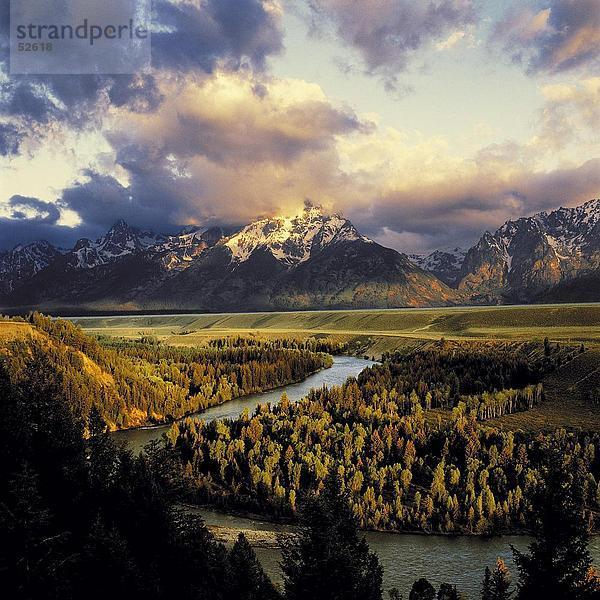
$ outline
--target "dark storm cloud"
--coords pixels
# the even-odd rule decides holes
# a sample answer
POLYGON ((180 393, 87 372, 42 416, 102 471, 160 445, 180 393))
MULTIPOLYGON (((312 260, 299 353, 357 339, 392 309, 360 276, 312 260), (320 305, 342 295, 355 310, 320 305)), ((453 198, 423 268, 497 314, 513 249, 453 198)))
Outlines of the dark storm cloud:
POLYGON ((31 219, 41 223, 56 224, 60 217, 60 212, 58 208, 55 204, 42 201, 36 198, 14 195, 8 200, 8 207, 11 218, 19 220, 27 219, 31 219))
POLYGON ((585 66, 600 69, 600 0, 547 0, 535 4, 535 9, 524 8, 521 4, 515 5, 502 21, 497 25, 492 39, 503 48, 513 62, 521 64, 530 72, 547 72, 556 73, 585 66))
POLYGON ((61 197, 56 203, 46 202, 30 197, 14 196, 7 201, 7 216, 0 218, 0 249, 11 248, 18 243, 26 244, 36 240, 44 239, 56 245, 70 247, 78 239, 85 237, 94 239, 106 232, 117 220, 122 219, 135 226, 163 233, 174 232, 182 224, 175 219, 176 207, 181 204, 181 199, 176 195, 182 192, 173 186, 174 180, 156 163, 144 163, 139 159, 137 170, 132 167, 132 185, 125 187, 111 176, 89 171, 84 173, 87 180, 64 190, 61 197), (60 226, 59 221, 62 209, 69 209, 77 212, 81 220, 80 224, 74 227, 60 226))
POLYGON ((411 0, 382 0, 378 2, 358 2, 354 0, 308 0, 314 28, 319 31, 328 26, 332 26, 336 34, 344 43, 357 49, 361 54, 369 72, 389 76, 393 79, 395 75, 405 70, 417 51, 427 48, 432 42, 440 40, 454 31, 462 29, 475 21, 477 16, 473 3, 468 0, 426 0, 418 2, 411 0))
POLYGON ((25 134, 12 124, 10 123, 0 123, 0 156, 8 156, 17 154, 25 134))
POLYGON ((561 206, 575 206, 598 196, 600 192, 600 159, 593 159, 576 168, 557 169, 553 171, 534 173, 524 170, 507 177, 499 176, 492 170, 482 169, 468 177, 458 177, 453 181, 445 181, 442 185, 425 187, 407 192, 392 192, 373 201, 369 212, 358 210, 353 214, 351 209, 346 211, 365 232, 403 251, 430 250, 444 246, 469 246, 486 230, 494 231, 506 221, 539 212, 553 210, 561 206))
POLYGON ((113 106, 122 107, 126 107, 135 112, 152 112, 156 110, 164 98, 160 91, 155 78, 148 74, 142 74, 135 77, 120 76, 115 78, 108 90, 108 96, 110 101, 113 106))
POLYGON ((59 245, 72 239, 73 230, 69 228, 58 225, 60 214, 58 207, 53 203, 44 202, 36 198, 14 195, 8 201, 6 207, 6 216, 0 217, 0 250, 10 249, 19 244, 27 244, 40 239, 45 239, 59 245))
POLYGON ((80 217, 87 227, 105 230, 120 218, 137 225, 154 225, 160 223, 160 219, 163 215, 154 214, 151 207, 141 203, 130 188, 122 186, 116 179, 108 175, 102 175, 89 170, 86 174, 88 181, 84 183, 80 183, 63 191, 62 202, 65 206, 77 212, 80 217))
MULTIPOLYGON (((154 0, 152 47, 154 66, 177 75, 192 70, 209 74, 218 66, 238 70, 247 59, 253 68, 261 70, 267 56, 281 49, 281 33, 278 15, 274 14, 263 0, 210 0, 197 7, 187 3, 176 3, 166 0, 154 0)), ((58 76, 9 76, 0 85, 0 116, 11 119, 13 129, 30 132, 38 124, 44 125, 52 121, 63 121, 76 128, 88 126, 102 116, 106 97, 114 106, 125 107, 133 111, 146 112, 156 110, 162 99, 154 75, 150 74, 129 76, 62 75, 58 76)), ((8 52, 10 0, 0 0, 0 70, 8 74, 8 52)), ((8 132, 0 132, 0 148, 7 154, 18 154, 19 144, 1 141, 8 132)))
POLYGON ((152 35, 153 65, 159 68, 165 67, 179 71, 198 69, 208 73, 224 61, 232 68, 238 68, 245 57, 249 60, 255 68, 262 69, 267 56, 278 52, 282 49, 281 34, 278 17, 268 10, 264 0, 208 0, 199 7, 188 3, 154 2, 154 20, 160 27, 152 35))
POLYGON ((17 244, 26 245, 36 241, 45 240, 59 247, 70 247, 75 240, 74 235, 75 231, 71 227, 62 226, 32 219, 14 219, 0 218, 0 251, 13 249, 17 244))

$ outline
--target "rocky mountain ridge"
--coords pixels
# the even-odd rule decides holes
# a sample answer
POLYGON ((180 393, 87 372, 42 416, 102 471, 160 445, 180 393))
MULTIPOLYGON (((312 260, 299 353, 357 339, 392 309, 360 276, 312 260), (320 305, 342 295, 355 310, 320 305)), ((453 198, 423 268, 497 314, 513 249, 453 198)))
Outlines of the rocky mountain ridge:
POLYGON ((425 255, 406 255, 380 245, 358 232, 351 222, 339 215, 327 215, 318 207, 309 204, 295 217, 263 218, 239 229, 189 226, 172 235, 140 230, 120 220, 97 240, 80 239, 71 250, 60 249, 41 241, 0 253, 0 305, 4 307, 71 307, 113 310, 130 309, 261 310, 284 309, 431 306, 451 304, 493 304, 513 302, 600 300, 600 200, 593 200, 578 207, 560 209, 507 222, 493 233, 487 232, 467 251, 460 248, 444 248, 425 255))

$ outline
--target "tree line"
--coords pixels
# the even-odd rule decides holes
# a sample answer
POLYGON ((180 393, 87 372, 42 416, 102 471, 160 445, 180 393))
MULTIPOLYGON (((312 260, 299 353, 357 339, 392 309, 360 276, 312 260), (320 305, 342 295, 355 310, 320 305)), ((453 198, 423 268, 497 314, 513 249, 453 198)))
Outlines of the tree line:
POLYGON ((331 352, 338 352, 344 347, 338 344, 312 340, 291 343, 245 338, 233 338, 201 348, 177 348, 160 344, 155 341, 98 340, 86 335, 69 321, 51 319, 34 312, 29 318, 37 331, 46 335, 35 335, 31 339, 17 340, 5 344, 6 364, 11 376, 17 381, 31 359, 31 349, 35 346, 38 353, 44 353, 62 375, 61 384, 70 404, 86 417, 94 406, 111 429, 121 429, 139 425, 166 422, 248 394, 260 392, 303 379, 308 375, 332 364, 331 352))

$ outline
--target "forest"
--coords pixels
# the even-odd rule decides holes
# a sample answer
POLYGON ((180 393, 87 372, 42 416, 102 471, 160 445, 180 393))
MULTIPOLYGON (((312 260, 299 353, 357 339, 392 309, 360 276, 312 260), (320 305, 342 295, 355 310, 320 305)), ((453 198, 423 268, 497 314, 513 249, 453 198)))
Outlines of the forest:
POLYGON ((29 319, 39 334, 30 339, 9 341, 3 349, 6 367, 15 382, 38 353, 54 363, 54 369, 61 374, 61 383, 70 405, 86 418, 94 406, 110 429, 124 429, 128 427, 166 422, 240 396, 260 392, 303 379, 309 374, 331 365, 331 353, 340 353, 342 345, 310 340, 305 343, 260 340, 240 337, 222 340, 202 348, 180 348, 162 345, 152 338, 133 341, 99 340, 86 335, 69 321, 52 319, 34 312, 29 319))
MULTIPOLYGON (((592 566, 587 546, 589 533, 598 530, 600 502, 600 437, 561 430, 543 434, 503 431, 485 424, 490 410, 502 413, 525 410, 544 399, 541 378, 585 348, 540 344, 460 344, 444 342, 392 354, 343 386, 313 390, 305 400, 292 404, 284 395, 277 406, 260 406, 255 414, 208 424, 190 417, 174 425, 162 442, 153 442, 139 457, 114 443, 108 435, 111 403, 106 402, 107 375, 125 385, 144 380, 195 391, 198 364, 204 377, 240 375, 239 366, 280 358, 282 352, 298 358, 297 369, 327 365, 328 354, 344 348, 324 342, 259 341, 245 338, 220 339, 202 348, 170 348, 152 340, 96 340, 69 323, 32 314, 33 336, 3 343, 0 355, 0 585, 9 598, 64 600, 113 596, 150 599, 273 600, 400 600, 399 590, 383 590, 382 566, 359 532, 368 529, 478 534, 526 531, 534 536, 527 553, 514 552, 518 573, 509 573, 501 560, 481 574, 481 600, 545 598, 598 599, 600 578, 592 566), (183 508, 182 501, 249 509, 276 518, 293 519, 299 532, 283 542, 282 589, 272 585, 243 535, 230 548, 218 543, 200 519, 183 508)), ((414 582, 408 600, 457 600, 463 596, 450 581, 435 587, 424 577, 414 582)), ((274 370, 246 375, 247 385, 261 385, 302 372, 274 370)))
POLYGON ((244 414, 238 420, 210 423, 189 419, 172 426, 167 441, 181 464, 181 473, 189 485, 187 500, 262 513, 275 517, 292 518, 305 495, 320 492, 328 472, 337 472, 361 529, 452 533, 493 534, 528 530, 533 499, 540 485, 540 465, 551 451, 573 458, 585 472, 584 500, 591 528, 600 526, 600 436, 561 430, 532 436, 521 431, 502 431, 479 423, 488 416, 527 409, 543 399, 540 377, 581 350, 530 344, 456 346, 443 341, 428 350, 391 356, 340 387, 313 390, 305 400, 291 404, 284 395, 278 406, 262 406, 252 415, 244 414), (429 409, 443 406, 446 416, 429 409))

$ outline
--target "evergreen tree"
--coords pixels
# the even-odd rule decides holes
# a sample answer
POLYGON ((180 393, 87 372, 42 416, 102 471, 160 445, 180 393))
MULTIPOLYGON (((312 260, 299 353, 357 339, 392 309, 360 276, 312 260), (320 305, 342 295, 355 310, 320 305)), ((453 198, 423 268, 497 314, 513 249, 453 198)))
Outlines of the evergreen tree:
POLYGON ((547 463, 543 468, 543 482, 534 498, 535 523, 534 540, 530 545, 527 553, 522 553, 512 548, 519 571, 518 599, 527 599, 541 597, 550 599, 573 600, 585 598, 589 592, 588 574, 591 567, 591 559, 588 549, 587 523, 584 515, 583 492, 583 478, 580 473, 581 465, 568 457, 564 457, 558 452, 554 450, 549 453, 547 463))
POLYGON ((370 551, 364 538, 359 537, 358 530, 345 493, 341 492, 341 480, 333 470, 325 478, 324 487, 320 494, 309 498, 300 513, 301 531, 298 537, 284 542, 282 564, 286 600, 382 600, 382 569, 376 555, 370 551))
POLYGON ((237 540, 229 553, 230 574, 228 578, 228 598, 232 600, 277 600, 282 598, 265 574, 253 550, 244 535, 240 533, 237 540))
POLYGON ((492 600, 492 591, 491 572, 488 566, 485 570, 484 578, 481 591, 481 600, 492 600))
POLYGON ((437 596, 437 600, 460 600, 460 595, 455 586, 446 583, 442 583, 438 591, 437 596))
POLYGON ((502 559, 498 558, 495 569, 491 577, 491 600, 509 600, 512 596, 512 592, 510 591, 511 581, 509 570, 502 559))
POLYGON ((420 578, 419 580, 415 581, 412 587, 411 591, 409 595, 409 600, 435 600, 436 593, 434 588, 429 582, 426 578, 420 578))

